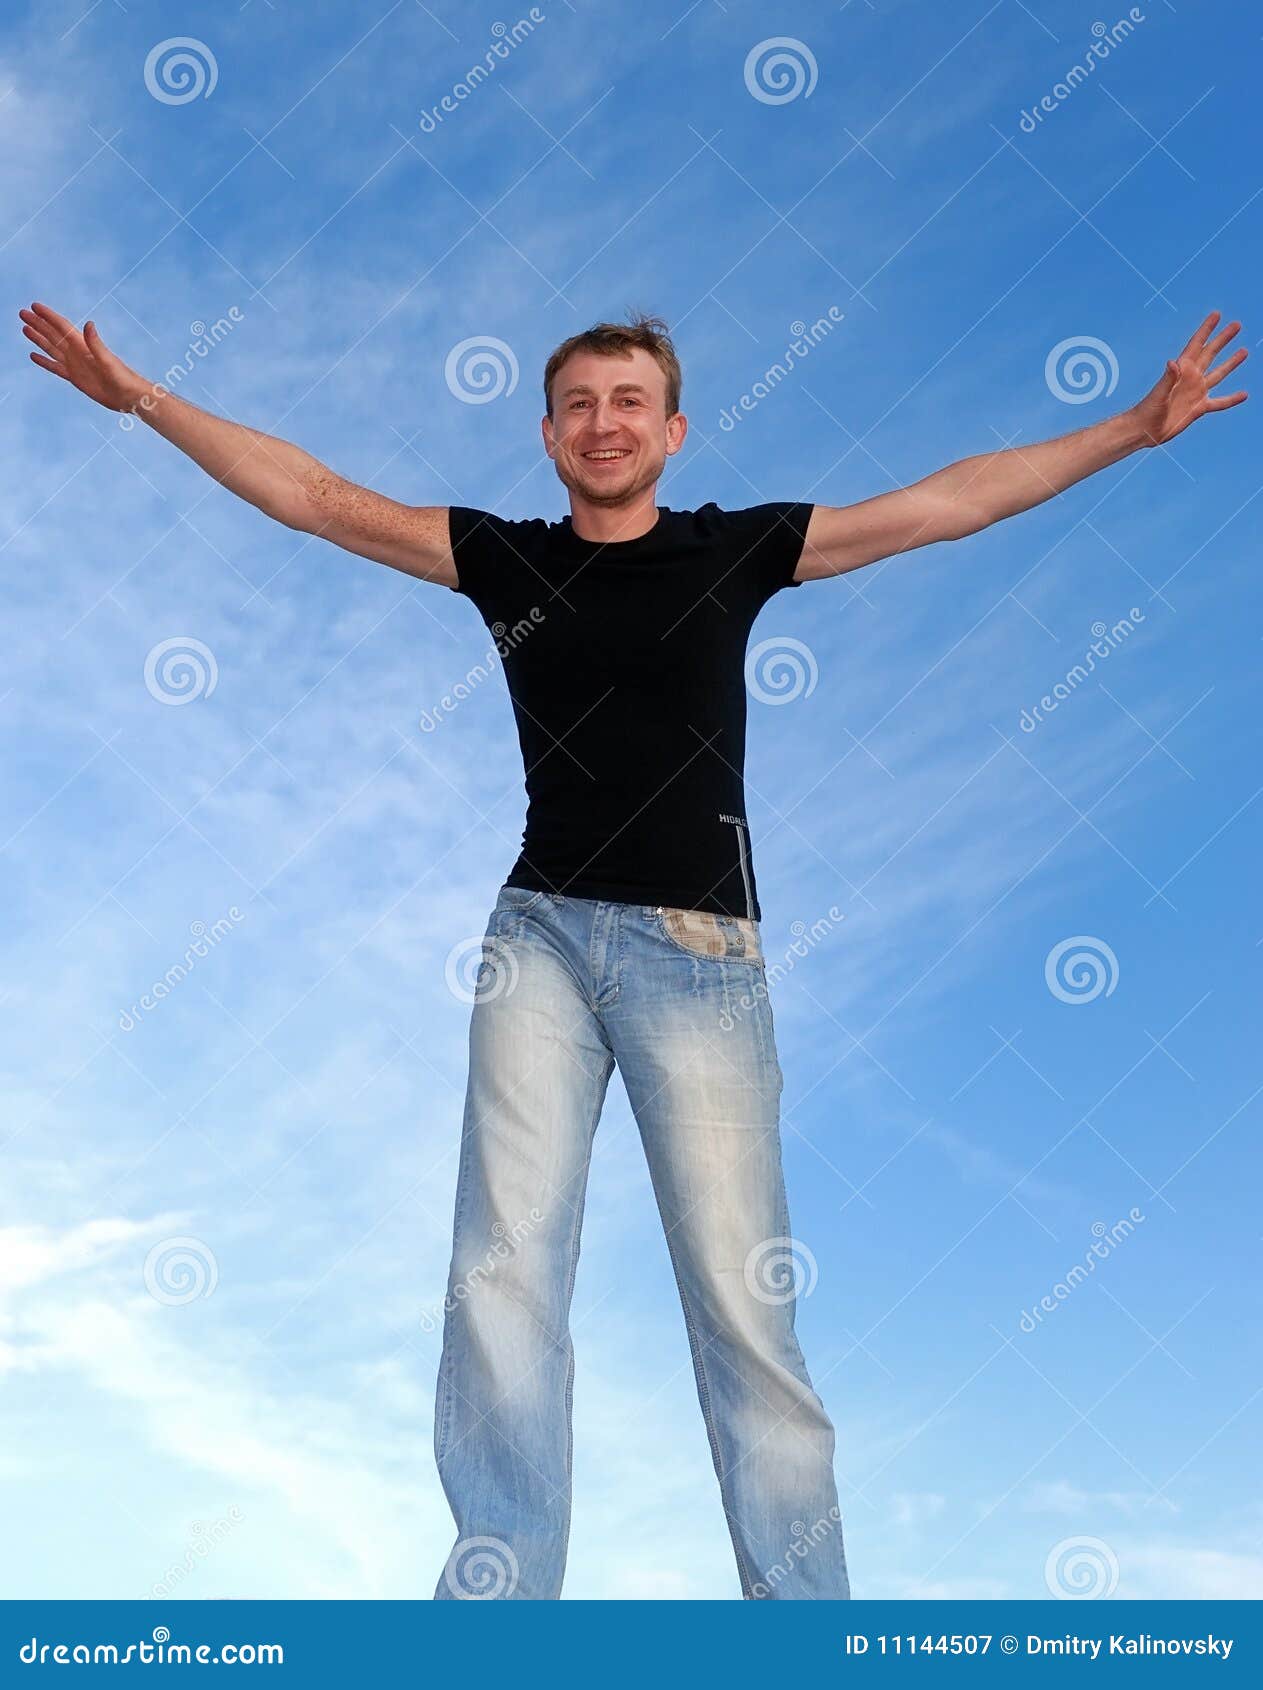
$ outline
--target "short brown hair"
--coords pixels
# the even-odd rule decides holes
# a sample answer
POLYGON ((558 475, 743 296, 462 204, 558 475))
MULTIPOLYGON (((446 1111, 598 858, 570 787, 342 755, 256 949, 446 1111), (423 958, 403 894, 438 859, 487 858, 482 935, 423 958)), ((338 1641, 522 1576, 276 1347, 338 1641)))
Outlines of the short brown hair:
POLYGON ((558 371, 571 355, 578 352, 589 352, 601 355, 626 355, 637 349, 645 350, 655 358, 666 379, 666 413, 669 418, 678 412, 682 385, 681 368, 665 322, 660 318, 632 312, 626 325, 603 322, 569 338, 556 348, 548 359, 544 373, 544 387, 547 415, 552 418, 552 385, 558 371))

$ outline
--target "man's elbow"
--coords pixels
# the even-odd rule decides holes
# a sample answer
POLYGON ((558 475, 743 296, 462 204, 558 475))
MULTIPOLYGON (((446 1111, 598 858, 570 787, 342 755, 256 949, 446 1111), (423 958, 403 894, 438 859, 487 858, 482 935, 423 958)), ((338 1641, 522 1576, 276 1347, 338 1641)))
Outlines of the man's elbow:
POLYGON ((274 486, 267 513, 285 526, 299 532, 316 534, 328 529, 360 504, 365 491, 315 459, 281 477, 274 486))
POLYGON ((273 520, 294 531, 304 533, 317 533, 327 521, 312 501, 296 496, 280 500, 266 512, 273 520))
POLYGON ((333 497, 320 497, 313 489, 291 481, 275 489, 266 507, 266 514, 287 528, 301 533, 318 534, 330 527, 336 518, 337 506, 333 497))
POLYGON ((950 499, 945 501, 937 517, 936 526, 938 530, 936 538, 947 540, 957 540, 971 536, 986 528, 998 519, 998 514, 964 499, 950 499))

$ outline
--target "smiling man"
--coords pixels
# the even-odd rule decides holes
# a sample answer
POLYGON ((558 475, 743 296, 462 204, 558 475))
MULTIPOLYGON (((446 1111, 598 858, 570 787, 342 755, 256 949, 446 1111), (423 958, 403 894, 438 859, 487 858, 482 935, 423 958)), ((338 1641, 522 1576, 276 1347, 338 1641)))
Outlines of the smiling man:
MULTIPOLYGON (((794 1330, 796 1256, 782 1174, 779 1125, 781 1086, 744 792, 745 648, 757 613, 776 592, 937 541, 958 539, 1038 504, 1135 450, 1169 441, 1201 415, 1240 404, 1246 394, 1210 395, 1246 350, 1211 366, 1241 325, 1209 316, 1145 398, 1124 412, 1054 441, 967 458, 911 485, 844 508, 793 501, 675 511, 656 502, 664 465, 686 442, 677 356, 658 319, 598 325, 558 346, 545 367, 543 441, 570 498, 562 521, 506 520, 474 508, 405 505, 343 479, 297 446, 216 417, 147 382, 106 348, 99 334, 38 303, 20 313, 37 362, 109 409, 134 412, 231 490, 280 522, 468 597, 500 641, 529 800, 523 844, 488 921, 475 1004, 435 1418, 435 1455, 459 1533, 434 1593, 440 1598, 556 1598, 561 1591, 570 1521, 573 1358, 569 1320, 592 1140, 613 1068, 619 1067, 640 1130, 681 1300, 696 1382, 744 1598, 825 1599, 849 1596, 829 1418, 809 1376, 794 1330)), ((671 1369, 647 1370, 649 1393, 671 1369)))

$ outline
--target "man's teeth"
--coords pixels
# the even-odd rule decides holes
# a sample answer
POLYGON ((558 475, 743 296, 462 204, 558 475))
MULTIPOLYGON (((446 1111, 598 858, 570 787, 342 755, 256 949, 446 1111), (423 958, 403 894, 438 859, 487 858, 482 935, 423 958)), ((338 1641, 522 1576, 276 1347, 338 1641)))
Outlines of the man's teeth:
POLYGON ((583 453, 586 459, 601 461, 618 458, 629 454, 626 449, 602 449, 583 453))

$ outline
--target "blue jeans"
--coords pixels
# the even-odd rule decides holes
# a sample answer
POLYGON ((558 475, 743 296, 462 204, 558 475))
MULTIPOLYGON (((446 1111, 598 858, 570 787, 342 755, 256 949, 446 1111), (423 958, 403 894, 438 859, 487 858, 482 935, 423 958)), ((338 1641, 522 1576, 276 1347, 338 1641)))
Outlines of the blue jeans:
POLYGON ((459 1535, 437 1584, 436 1598, 558 1598, 563 1580, 571 1511, 573 1350, 568 1325, 592 1141, 612 1070, 619 1067, 639 1128, 680 1294, 700 1400, 744 1598, 842 1598, 850 1596, 833 1464, 834 1431, 808 1374, 794 1329, 797 1266, 781 1168, 779 1110, 782 1086, 758 922, 703 912, 569 897, 503 887, 484 936, 470 1031, 470 1058, 435 1414, 435 1456, 459 1535))

